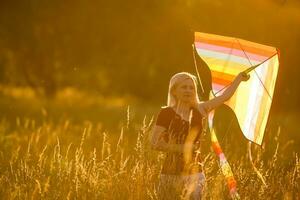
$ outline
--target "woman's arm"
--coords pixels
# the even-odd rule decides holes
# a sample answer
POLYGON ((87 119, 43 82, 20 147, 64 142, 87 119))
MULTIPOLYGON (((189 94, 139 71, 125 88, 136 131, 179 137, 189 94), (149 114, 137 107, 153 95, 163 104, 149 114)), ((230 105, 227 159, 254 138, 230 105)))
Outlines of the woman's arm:
POLYGON ((194 150, 196 147, 197 146, 191 143, 179 144, 172 143, 168 143, 163 139, 163 135, 166 134, 166 128, 165 128, 161 126, 155 125, 153 129, 152 134, 151 141, 150 141, 152 149, 160 151, 171 152, 177 152, 182 153, 187 151, 188 150, 194 150))
POLYGON ((198 109, 202 115, 207 116, 208 113, 212 110, 216 108, 232 97, 237 88, 242 81, 246 81, 249 79, 249 75, 243 72, 241 72, 234 80, 230 86, 226 89, 225 90, 222 95, 219 96, 205 102, 201 103, 198 105, 198 109))

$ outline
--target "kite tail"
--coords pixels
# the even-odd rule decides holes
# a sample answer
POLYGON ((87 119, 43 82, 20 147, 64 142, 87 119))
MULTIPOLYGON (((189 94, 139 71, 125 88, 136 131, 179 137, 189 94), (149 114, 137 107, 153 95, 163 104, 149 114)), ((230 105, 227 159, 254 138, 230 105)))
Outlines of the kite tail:
POLYGON ((214 111, 212 111, 209 115, 209 124, 211 135, 212 148, 218 157, 219 159, 219 165, 221 169, 222 173, 225 177, 226 182, 229 190, 230 195, 232 199, 237 200, 241 198, 237 192, 237 183, 234 177, 230 166, 223 152, 219 143, 216 135, 214 130, 212 126, 212 120, 214 115, 214 111))
POLYGON ((266 182, 263 176, 260 172, 255 166, 252 158, 251 149, 251 143, 249 140, 248 147, 248 153, 250 161, 251 164, 253 168, 257 175, 264 185, 264 186, 268 186, 266 184, 266 182))

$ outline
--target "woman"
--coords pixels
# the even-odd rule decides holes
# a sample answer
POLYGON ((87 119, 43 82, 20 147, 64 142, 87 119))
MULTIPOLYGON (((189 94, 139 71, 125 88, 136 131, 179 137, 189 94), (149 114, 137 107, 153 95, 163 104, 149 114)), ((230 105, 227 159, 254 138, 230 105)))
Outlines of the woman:
POLYGON ((161 172, 158 192, 161 199, 200 199, 205 181, 200 155, 200 137, 203 130, 202 123, 210 111, 216 108, 230 98, 234 93, 241 81, 246 81, 250 77, 244 73, 240 73, 229 87, 219 96, 205 102, 200 102, 197 94, 196 77, 186 72, 182 72, 174 75, 171 79, 169 85, 167 107, 162 107, 159 113, 152 133, 151 144, 153 149, 166 152, 166 158, 161 172))

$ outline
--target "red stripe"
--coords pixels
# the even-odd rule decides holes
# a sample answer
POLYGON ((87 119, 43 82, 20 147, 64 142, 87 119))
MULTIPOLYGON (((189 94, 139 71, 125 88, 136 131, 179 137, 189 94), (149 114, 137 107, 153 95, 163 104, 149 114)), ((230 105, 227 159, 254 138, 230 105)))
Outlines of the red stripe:
POLYGON ((232 188, 236 188, 237 184, 233 176, 227 178, 227 184, 230 191, 232 188))
POLYGON ((211 144, 213 145, 212 146, 214 150, 217 155, 221 154, 222 152, 220 145, 216 142, 215 142, 211 144))

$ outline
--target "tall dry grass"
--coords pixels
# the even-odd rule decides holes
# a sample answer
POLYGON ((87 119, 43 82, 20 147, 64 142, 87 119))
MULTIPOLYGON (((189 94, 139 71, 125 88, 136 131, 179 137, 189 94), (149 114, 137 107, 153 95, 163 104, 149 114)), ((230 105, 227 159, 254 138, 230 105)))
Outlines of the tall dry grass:
MULTIPOLYGON (((159 174, 164 157, 164 153, 151 150, 148 140, 150 136, 153 119, 145 117, 142 123, 130 121, 129 116, 127 121, 116 138, 114 133, 103 131, 101 125, 87 121, 78 124, 74 124, 67 120, 59 123, 45 122, 39 125, 32 119, 17 119, 14 124, 3 119, 0 124, 0 199, 157 199, 157 190, 159 174)), ((276 145, 270 148, 274 149, 272 156, 268 156, 268 159, 263 159, 266 150, 254 149, 255 157, 255 164, 267 181, 267 187, 262 184, 252 168, 246 155, 239 158, 230 163, 238 183, 238 190, 242 199, 299 199, 300 167, 299 154, 293 153, 293 159, 287 164, 280 161, 285 154, 282 144, 277 140, 276 145)), ((213 153, 209 153, 205 163, 206 183, 204 195, 204 199, 228 199, 228 192, 222 175, 217 164, 217 158, 213 153)), ((278 136, 279 132, 273 134, 278 136)))

